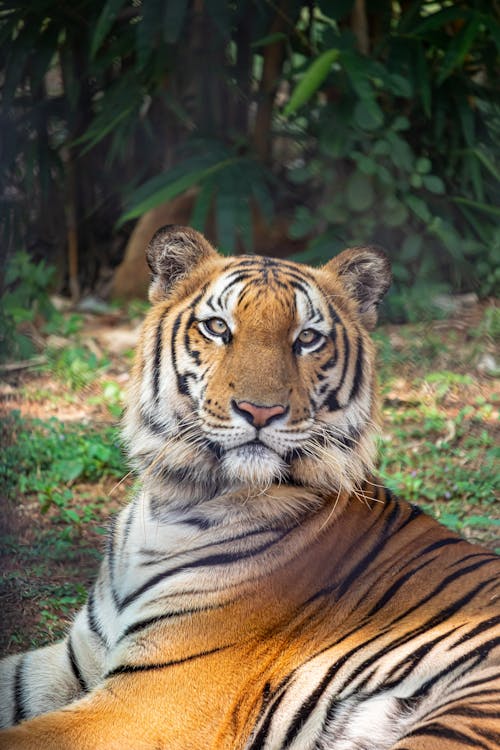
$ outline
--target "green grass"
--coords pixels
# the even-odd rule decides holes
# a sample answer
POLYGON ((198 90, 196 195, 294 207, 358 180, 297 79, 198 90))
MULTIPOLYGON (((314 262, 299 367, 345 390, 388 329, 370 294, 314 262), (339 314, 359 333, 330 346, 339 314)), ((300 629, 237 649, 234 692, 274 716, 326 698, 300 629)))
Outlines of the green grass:
POLYGON ((110 425, 97 426, 84 423, 64 423, 53 417, 46 420, 35 419, 27 420, 22 418, 18 412, 12 411, 1 425, 2 461, 2 476, 0 480, 0 490, 7 496, 18 493, 25 495, 36 494, 43 513, 53 506, 57 507, 68 522, 81 523, 88 515, 88 504, 82 505, 80 514, 70 505, 73 498, 72 486, 77 482, 97 482, 104 476, 121 477, 127 472, 117 427, 110 425))

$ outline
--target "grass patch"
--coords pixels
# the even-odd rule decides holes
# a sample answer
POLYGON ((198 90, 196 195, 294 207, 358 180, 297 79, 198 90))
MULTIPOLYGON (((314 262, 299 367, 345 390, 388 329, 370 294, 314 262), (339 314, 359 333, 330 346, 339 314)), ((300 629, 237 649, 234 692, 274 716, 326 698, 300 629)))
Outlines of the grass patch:
POLYGON ((58 508, 68 522, 80 523, 88 520, 90 505, 82 505, 82 515, 69 505, 73 499, 72 486, 77 482, 97 482, 104 476, 121 477, 127 472, 117 427, 111 425, 97 426, 84 423, 64 423, 53 417, 46 420, 34 419, 24 420, 17 411, 12 411, 1 425, 0 442, 3 446, 3 470, 0 482, 0 491, 7 496, 19 493, 26 495, 35 494, 40 503, 41 511, 45 512, 52 506, 58 508))

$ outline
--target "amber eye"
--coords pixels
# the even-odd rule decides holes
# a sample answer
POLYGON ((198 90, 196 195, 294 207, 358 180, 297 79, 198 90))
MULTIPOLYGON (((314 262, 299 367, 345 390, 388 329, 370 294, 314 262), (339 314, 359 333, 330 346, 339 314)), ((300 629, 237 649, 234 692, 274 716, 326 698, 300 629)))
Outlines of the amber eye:
POLYGON ((217 336, 223 336, 228 335, 229 329, 225 321, 219 318, 215 317, 210 319, 209 319, 202 322, 202 325, 208 333, 217 336))
POLYGON ((322 337, 322 335, 316 331, 312 329, 304 329, 297 338, 297 342, 302 346, 309 347, 313 345, 319 341, 322 337))

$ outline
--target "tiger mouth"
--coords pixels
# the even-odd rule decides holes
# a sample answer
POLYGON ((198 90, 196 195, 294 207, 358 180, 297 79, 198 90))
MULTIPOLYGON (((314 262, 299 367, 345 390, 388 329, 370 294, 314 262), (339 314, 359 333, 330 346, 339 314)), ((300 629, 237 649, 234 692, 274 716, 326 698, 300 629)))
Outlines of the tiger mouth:
POLYGON ((220 460, 225 456, 233 455, 237 455, 248 460, 255 458, 264 458, 270 454, 281 458, 278 453, 259 439, 254 437, 254 439, 238 445, 227 448, 215 443, 210 443, 210 448, 220 460))
POLYGON ((230 450, 237 451, 241 451, 244 455, 255 456, 262 456, 269 452, 276 453, 273 449, 264 444, 260 439, 256 438, 252 440, 235 447, 230 450))

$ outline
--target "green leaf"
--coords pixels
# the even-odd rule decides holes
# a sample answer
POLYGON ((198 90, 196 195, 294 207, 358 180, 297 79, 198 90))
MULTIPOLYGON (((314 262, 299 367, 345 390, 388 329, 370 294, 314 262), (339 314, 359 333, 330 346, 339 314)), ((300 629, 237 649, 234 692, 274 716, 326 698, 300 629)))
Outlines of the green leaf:
POLYGON ((420 253, 423 243, 423 239, 421 235, 416 234, 408 235, 403 242, 398 258, 403 261, 410 262, 416 260, 420 253))
POLYGON ((164 0, 147 0, 141 4, 142 15, 135 27, 136 31, 136 45, 137 61, 139 69, 143 69, 148 61, 155 47, 155 40, 164 27, 163 22, 164 4, 164 0))
POLYGON ((271 222, 274 216, 274 200, 267 184, 262 180, 256 180, 252 182, 251 188, 253 197, 263 215, 265 220, 269 223, 271 222))
POLYGON ((382 111, 374 99, 369 98, 356 102, 354 113, 354 119, 357 125, 362 129, 368 131, 372 131, 380 128, 384 121, 384 116, 382 111))
POLYGON ((477 159, 481 162, 486 169, 492 176, 496 180, 500 182, 500 173, 495 164, 487 156, 481 148, 476 148, 471 151, 477 159))
POLYGON ((415 166, 416 170, 419 174, 424 175, 429 173, 432 167, 432 163, 430 159, 425 157, 418 158, 415 166))
MULTIPOLYGON (((467 18, 470 14, 462 8, 458 7, 450 7, 433 13, 412 29, 412 33, 418 35, 423 35, 429 31, 440 28, 454 20, 467 18)), ((435 2, 434 7, 439 8, 439 4, 435 2)))
POLYGON ((445 55, 437 81, 440 86, 446 78, 457 68, 461 66, 473 43, 480 29, 481 21, 479 17, 475 15, 460 31, 452 40, 445 55))
POLYGON ((425 114, 429 117, 431 116, 432 101, 431 84, 431 77, 426 57, 425 47, 421 43, 418 48, 415 71, 417 84, 416 88, 420 95, 425 114))
POLYGON ((352 11, 354 0, 319 0, 317 3, 321 11, 328 19, 332 19, 337 21, 343 19, 346 15, 352 11))
POLYGON ((346 194, 347 204, 353 211, 360 212, 367 210, 373 204, 374 198, 374 193, 371 180, 366 176, 359 172, 354 172, 349 178, 347 182, 346 194))
POLYGON ((218 190, 215 199, 215 213, 217 233, 218 246, 221 251, 226 254, 231 254, 236 252, 237 228, 236 224, 237 218, 237 202, 238 198, 236 193, 234 180, 230 170, 226 170, 220 174, 217 182, 218 190))
POLYGON ((391 227, 398 227, 403 225, 406 221, 408 217, 408 209, 401 201, 395 200, 390 206, 386 206, 386 209, 384 213, 384 223, 391 227))
POLYGON ((398 74, 392 73, 386 77, 386 85, 390 92, 397 96, 405 98, 410 98, 413 94, 411 83, 408 79, 398 74))
MULTIPOLYGON (((197 170, 195 170, 185 173, 171 181, 167 181, 169 173, 160 176, 163 186, 153 192, 145 198, 131 207, 126 213, 122 215, 116 227, 122 226, 127 221, 138 217, 145 213, 151 209, 176 197, 194 185, 199 184, 207 178, 219 172, 229 165, 237 161, 237 158, 230 158, 226 160, 197 170)), ((156 184, 159 178, 154 178, 156 184)))
POLYGON ((104 39, 114 23, 121 8, 125 3, 125 0, 109 0, 105 4, 97 21, 91 42, 90 49, 90 56, 92 60, 95 57, 96 53, 101 46, 104 39))
POLYGON ((408 194, 410 195, 405 196, 405 201, 409 209, 420 219, 426 224, 431 221, 432 216, 430 211, 426 203, 420 198, 414 195, 408 194))
POLYGON ((386 137, 391 147, 390 157, 395 167, 403 170, 409 173, 412 172, 414 165, 414 155, 410 146, 406 140, 405 140, 392 130, 387 130, 386 137))
POLYGON ((464 92, 461 91, 457 93, 457 99, 456 103, 461 124, 464 139, 470 148, 474 148, 476 144, 474 113, 464 92))
POLYGON ((178 41, 181 33, 186 15, 188 4, 187 0, 168 0, 164 4, 163 29, 163 38, 167 44, 173 44, 178 41))
POLYGON ((493 20, 490 14, 487 18, 487 24, 488 30, 492 37, 499 52, 500 52, 500 24, 493 20))
POLYGON ((331 49, 321 54, 308 68, 292 93, 289 101, 284 110, 284 115, 287 116, 295 112, 306 103, 319 88, 330 72, 332 64, 339 58, 340 51, 337 49, 331 49))
POLYGON ((299 239, 305 237, 311 232, 315 224, 315 220, 309 208, 305 206, 299 205, 295 211, 294 219, 289 228, 289 234, 292 239, 299 239))
POLYGON ((74 460, 67 460, 55 461, 54 464, 53 471, 58 474, 63 482, 71 482, 75 480, 84 473, 85 468, 83 463, 79 458, 74 460))
POLYGON ((443 180, 439 177, 435 175, 423 175, 423 184, 426 189, 433 193, 438 194, 445 194, 445 186, 443 180))
POLYGON ((255 49, 258 48, 265 47, 279 41, 285 40, 287 39, 286 35, 282 32, 277 32, 265 36, 256 41, 251 44, 251 47, 255 49))
POLYGON ((360 153, 352 155, 360 171, 367 175, 373 175, 377 172, 378 166, 376 161, 370 157, 360 153))
POLYGON ((462 196, 452 196, 451 199, 455 203, 464 205, 492 215, 500 218, 500 210, 497 206, 486 204, 476 201, 471 200, 462 196))
POLYGON ((396 117, 392 125, 393 130, 398 131, 402 131, 410 129, 410 123, 407 117, 401 115, 396 117))
POLYGON ((210 178, 205 180, 197 195, 190 220, 190 224, 196 229, 201 232, 204 231, 209 211, 214 199, 215 191, 215 184, 212 178, 210 178))

